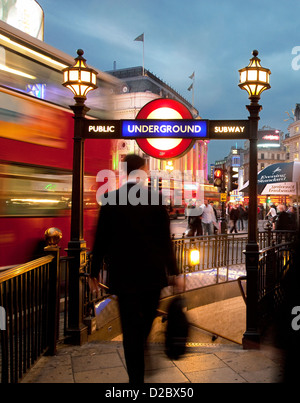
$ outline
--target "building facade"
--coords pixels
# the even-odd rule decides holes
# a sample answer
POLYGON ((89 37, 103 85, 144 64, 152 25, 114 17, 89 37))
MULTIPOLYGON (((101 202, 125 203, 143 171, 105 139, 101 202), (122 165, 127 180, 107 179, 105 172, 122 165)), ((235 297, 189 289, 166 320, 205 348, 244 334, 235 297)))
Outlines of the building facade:
POLYGON ((299 161, 300 151, 300 146, 299 148, 300 142, 300 104, 296 104, 296 107, 294 113, 294 122, 289 125, 288 128, 288 134, 286 134, 283 143, 286 148, 286 162, 288 162, 299 161))

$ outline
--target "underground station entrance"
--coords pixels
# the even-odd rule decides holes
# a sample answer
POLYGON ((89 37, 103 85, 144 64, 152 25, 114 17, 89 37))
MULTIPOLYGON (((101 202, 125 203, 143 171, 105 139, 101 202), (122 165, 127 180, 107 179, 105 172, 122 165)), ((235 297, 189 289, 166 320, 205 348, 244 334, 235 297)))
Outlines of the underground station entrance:
MULTIPOLYGON (((180 272, 184 278, 185 288, 184 297, 186 313, 190 324, 189 341, 191 345, 207 343, 220 343, 241 345, 246 328, 246 307, 244 290, 246 269, 244 250, 248 241, 247 233, 238 238, 233 235, 221 234, 215 236, 192 238, 187 237, 179 240, 173 239, 177 261, 180 262, 180 272), (201 257, 206 256, 202 263, 191 264, 190 255, 196 249, 201 257), (239 253, 238 263, 230 267, 229 262, 230 256, 239 253)), ((228 120, 224 121, 202 120, 195 120, 188 109, 178 101, 167 99, 157 99, 145 105, 140 111, 135 120, 84 120, 83 125, 83 139, 114 139, 135 140, 144 153, 152 157, 162 159, 172 159, 181 157, 190 150, 196 140, 237 140, 250 138, 250 120, 228 120), (170 140, 170 145, 161 147, 162 140, 170 140)), ((114 296, 108 295, 94 304, 95 317, 93 323, 89 323, 90 333, 89 340, 121 340, 122 332, 119 318, 117 301, 114 296), (94 333, 91 329, 98 329, 94 333)), ((163 289, 157 317, 154 322, 149 341, 159 343, 164 341, 166 328, 166 318, 170 301, 174 298, 172 286, 163 289)))

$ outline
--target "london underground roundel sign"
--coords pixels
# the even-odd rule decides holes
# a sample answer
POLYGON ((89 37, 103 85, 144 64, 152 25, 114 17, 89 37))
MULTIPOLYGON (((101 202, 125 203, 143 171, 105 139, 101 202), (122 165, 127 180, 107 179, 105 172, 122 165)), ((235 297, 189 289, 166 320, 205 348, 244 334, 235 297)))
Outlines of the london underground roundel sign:
MULTIPOLYGON (((195 139, 169 138, 158 139, 156 138, 141 138, 139 139, 135 139, 140 148, 147 154, 152 157, 160 159, 169 159, 179 157, 183 155, 191 148, 194 143, 195 139)), ((152 119, 156 120, 181 119, 188 119, 192 120, 193 116, 187 107, 178 101, 170 99, 163 99, 159 98, 149 102, 138 112, 136 119, 139 120, 152 119)))

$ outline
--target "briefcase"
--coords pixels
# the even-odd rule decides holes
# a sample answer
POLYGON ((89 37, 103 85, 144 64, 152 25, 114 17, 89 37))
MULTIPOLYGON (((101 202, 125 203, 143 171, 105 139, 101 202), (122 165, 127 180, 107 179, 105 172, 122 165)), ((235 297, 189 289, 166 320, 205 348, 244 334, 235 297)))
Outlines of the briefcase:
POLYGON ((184 355, 186 351, 186 344, 188 339, 189 329, 189 323, 186 316, 185 312, 183 311, 184 307, 184 299, 180 296, 176 296, 171 302, 168 309, 167 322, 165 343, 165 347, 166 355, 171 359, 178 359, 184 355))

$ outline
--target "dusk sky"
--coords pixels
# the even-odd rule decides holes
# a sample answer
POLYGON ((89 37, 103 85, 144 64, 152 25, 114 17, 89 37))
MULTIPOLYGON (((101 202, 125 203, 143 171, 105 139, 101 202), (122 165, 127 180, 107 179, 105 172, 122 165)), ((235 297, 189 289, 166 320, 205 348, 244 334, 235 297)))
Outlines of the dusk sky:
MULTIPOLYGON (((192 82, 189 76, 195 71, 194 104, 202 118, 215 120, 248 119, 248 113, 245 106, 249 102, 246 91, 242 91, 238 86, 239 78, 238 70, 248 64, 254 49, 258 50, 262 66, 270 69, 272 74, 270 79, 271 89, 262 94, 260 103, 263 107, 260 117, 259 128, 265 125, 287 132, 288 124, 292 122, 286 111, 292 116, 292 110, 300 100, 300 39, 299 30, 300 0, 251 0, 247 1, 233 0, 185 0, 47 0, 38 0, 45 13, 45 42, 75 57, 78 48, 83 48, 88 65, 104 71, 112 70, 115 60, 117 68, 141 66, 143 62, 143 43, 133 40, 144 32, 145 67, 173 88, 192 104, 192 91, 187 91, 192 82)), ((230 141, 211 141, 209 145, 209 163, 225 158, 234 142, 230 141)))

